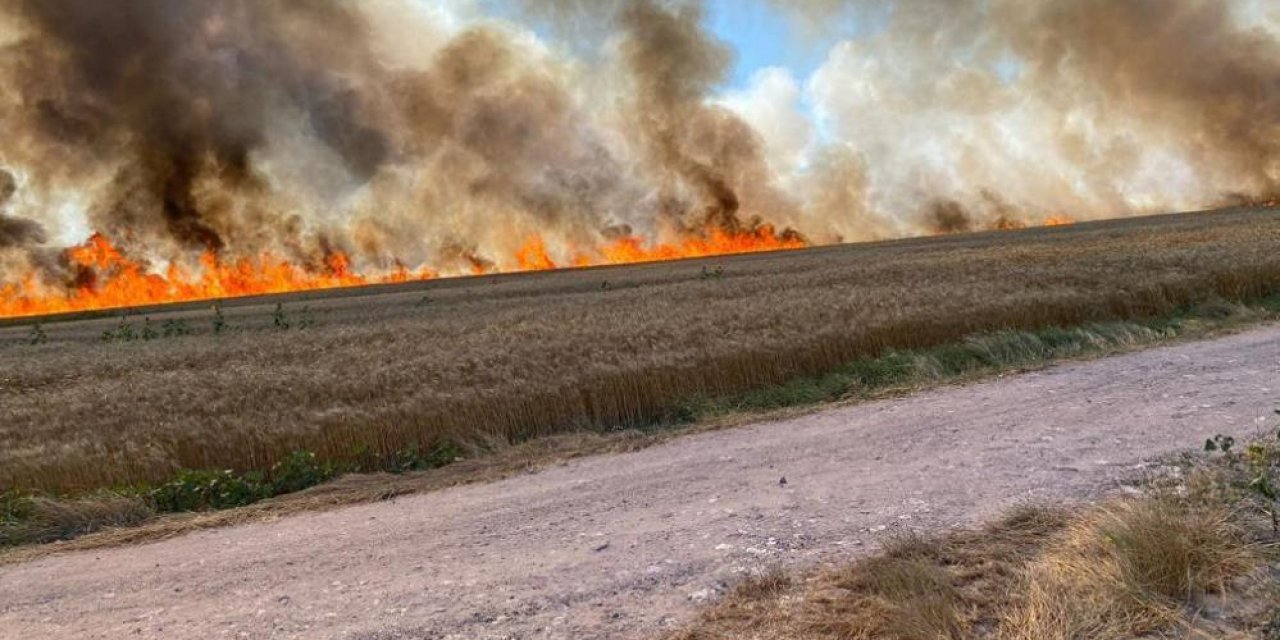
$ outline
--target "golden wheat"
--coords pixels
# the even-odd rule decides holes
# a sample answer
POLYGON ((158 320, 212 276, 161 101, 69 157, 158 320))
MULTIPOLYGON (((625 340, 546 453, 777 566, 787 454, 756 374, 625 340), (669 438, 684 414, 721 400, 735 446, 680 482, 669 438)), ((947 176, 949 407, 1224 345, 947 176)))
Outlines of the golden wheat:
MULTIPOLYGON (((214 335, 210 309, 191 305, 152 313, 151 325, 181 319, 193 336, 121 343, 99 338, 121 321, 118 316, 42 324, 48 343, 29 345, 30 322, 0 329, 0 491, 10 487, 59 493, 167 479, 179 468, 262 469, 294 450, 307 449, 334 461, 451 441, 486 446, 574 430, 633 426, 652 422, 678 403, 777 383, 891 349, 922 348, 952 341, 976 332, 1153 316, 1210 298, 1247 299, 1280 289, 1280 217, 1269 211, 1237 210, 1036 230, 948 237, 690 262, 441 282, 364 292, 282 298, 293 329, 281 332, 272 325, 277 299, 228 303, 224 313, 233 330, 214 335)), ((145 320, 137 314, 126 321, 138 329, 145 320)))

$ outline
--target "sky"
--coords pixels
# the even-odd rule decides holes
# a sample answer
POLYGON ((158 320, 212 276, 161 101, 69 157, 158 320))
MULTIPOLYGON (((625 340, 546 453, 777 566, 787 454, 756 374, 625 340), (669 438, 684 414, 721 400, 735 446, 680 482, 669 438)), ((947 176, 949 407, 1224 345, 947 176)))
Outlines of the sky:
MULTIPOLYGON (((806 30, 794 20, 789 20, 782 10, 762 0, 706 0, 706 27, 734 52, 734 65, 723 91, 730 93, 747 89, 760 71, 772 68, 784 68, 794 77, 803 81, 821 66, 833 46, 839 41, 860 34, 859 21, 850 16, 841 20, 846 23, 835 29, 825 23, 821 34, 806 30)), ((482 14, 509 19, 530 27, 541 36, 548 36, 544 25, 531 24, 508 0, 477 0, 477 5, 482 14)), ((419 0, 430 7, 436 0, 419 0)), ((465 3, 469 0, 451 0, 465 3)))
POLYGON ((775 8, 759 0, 714 0, 708 4, 708 28, 735 51, 735 61, 728 90, 744 90, 758 72, 769 67, 782 67, 788 69, 795 78, 808 78, 821 64, 832 43, 807 39, 801 28, 790 22, 775 8))

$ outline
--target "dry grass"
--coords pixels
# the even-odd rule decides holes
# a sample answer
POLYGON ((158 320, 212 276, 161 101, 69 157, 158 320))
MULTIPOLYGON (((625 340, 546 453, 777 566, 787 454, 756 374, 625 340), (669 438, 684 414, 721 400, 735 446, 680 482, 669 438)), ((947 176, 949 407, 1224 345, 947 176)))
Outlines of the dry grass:
MULTIPOLYGON (((1145 494, 1112 499, 1100 505, 1070 509, 1021 507, 987 528, 954 532, 930 539, 906 538, 891 542, 874 555, 839 567, 812 570, 802 575, 775 574, 768 580, 778 588, 762 589, 751 583, 734 591, 669 640, 788 639, 839 640, 921 640, 981 638, 992 640, 1115 640, 1164 637, 1227 638, 1280 637, 1280 556, 1270 521, 1259 512, 1257 497, 1240 491, 1239 467, 1226 460, 1200 460, 1177 482, 1148 483, 1145 494)), ((1274 460, 1280 460, 1280 451, 1273 443, 1264 450, 1274 460)))
POLYGON ((1100 640, 1132 638, 1176 627, 1210 594, 1224 593, 1229 579, 1248 573, 1258 561, 1243 532, 1220 505, 1190 509, 1168 501, 1151 499, 1115 503, 1075 523, 1066 536, 1028 566, 1025 578, 1026 598, 1011 607, 1002 627, 1002 637, 1059 640, 1094 638, 1100 640))
MULTIPOLYGON (((1078 640, 1133 639, 1176 630, 1184 637, 1226 637, 1227 625, 1210 626, 1196 619, 1196 611, 1210 598, 1227 598, 1233 579, 1260 574, 1263 559, 1238 526, 1220 510, 1206 510, 1154 499, 1129 499, 1070 516, 1049 510, 1020 525, 1004 521, 979 532, 964 532, 936 540, 891 544, 881 553, 844 568, 823 572, 793 587, 769 593, 734 591, 690 628, 672 636, 671 640, 769 639, 858 640, 922 640, 984 638, 1004 640, 1078 640)), ((1263 608, 1250 620, 1234 620, 1238 631, 1266 624, 1268 612, 1263 608)), ((1265 601, 1275 593, 1273 585, 1253 584, 1252 597, 1265 601)))
POLYGON ((31 497, 25 507, 25 517, 13 526, 0 526, 0 546, 12 543, 39 543, 67 539, 104 529, 128 527, 150 520, 154 514, 150 506, 141 498, 106 493, 70 500, 57 500, 40 497, 31 497))
MULTIPOLYGON (((98 338, 119 319, 85 319, 42 326, 49 342, 27 345, 28 325, 0 329, 0 490, 12 487, 55 494, 169 479, 179 468, 265 469, 292 450, 311 450, 328 460, 351 460, 449 441, 477 451, 559 433, 648 426, 694 398, 736 393, 822 372, 893 349, 928 348, 980 332, 1156 316, 1209 298, 1249 299, 1274 292, 1280 284, 1280 218, 1268 211, 1237 211, 1009 233, 954 237, 721 260, 436 283, 361 297, 343 293, 309 300, 312 328, 277 332, 271 325, 275 302, 228 305, 225 315, 235 331, 213 336, 209 310, 188 307, 151 317, 155 324, 182 317, 196 335, 147 342, 105 343, 98 338), (724 276, 705 277, 705 264, 724 265, 724 276)), ((303 300, 289 299, 285 311, 299 316, 303 300)))
MULTIPOLYGON (((100 520, 103 526, 55 529, 25 522, 7 531, 0 525, 0 564, 20 563, 53 554, 107 548, 173 538, 200 530, 273 520, 301 513, 394 499, 400 496, 436 490, 471 483, 494 481, 533 471, 578 456, 614 454, 637 450, 671 437, 670 433, 645 434, 629 432, 613 434, 574 433, 538 439, 500 450, 491 455, 469 459, 438 469, 394 475, 385 473, 351 474, 312 488, 236 509, 193 513, 167 514, 141 522, 127 522, 127 515, 137 513, 134 501, 117 501, 112 493, 104 492, 69 501, 77 505, 102 500, 101 509, 123 508, 117 521, 100 520), (57 540, 56 544, 32 544, 43 540, 57 540), (21 546, 4 548, 5 539, 21 546), (68 535, 47 535, 59 531, 68 535)), ((710 423, 699 428, 715 428, 720 425, 710 423)), ((43 499, 41 503, 52 504, 58 501, 43 499)))
POLYGON ((982 530, 957 532, 935 539, 912 537, 892 541, 877 554, 846 566, 811 573, 803 579, 792 577, 792 587, 763 597, 737 589, 705 613, 699 622, 673 636, 671 640, 790 639, 918 639, 969 638, 972 630, 993 629, 999 612, 1010 600, 1010 594, 1026 563, 1035 556, 1046 542, 1063 531, 1071 519, 1065 511, 1027 506, 1017 510, 1005 519, 982 530))

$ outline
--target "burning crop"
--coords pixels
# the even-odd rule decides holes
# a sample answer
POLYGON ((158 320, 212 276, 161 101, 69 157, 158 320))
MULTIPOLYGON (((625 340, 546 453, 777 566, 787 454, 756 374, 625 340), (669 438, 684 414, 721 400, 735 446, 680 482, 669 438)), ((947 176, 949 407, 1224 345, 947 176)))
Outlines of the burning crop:
MULTIPOLYGON (((51 288, 31 273, 15 283, 0 285, 0 318, 143 306, 170 303, 429 280, 439 277, 439 273, 426 266, 412 270, 400 264, 373 277, 353 272, 348 254, 334 250, 314 264, 292 262, 269 253, 225 263, 214 250, 201 253, 195 270, 175 263, 161 270, 127 256, 103 234, 94 234, 84 244, 68 248, 63 255, 75 284, 51 288)), ((778 234, 769 226, 748 232, 730 233, 715 229, 671 243, 648 244, 639 237, 623 237, 560 262, 551 257, 541 236, 531 236, 514 254, 515 270, 531 271, 610 264, 628 264, 800 248, 807 244, 797 235, 778 234)), ((478 261, 470 268, 475 275, 497 271, 498 267, 478 261)))
MULTIPOLYGON (((820 399, 843 398, 863 379, 894 380, 896 367, 849 368, 870 358, 902 363, 908 350, 939 348, 938 366, 955 373, 1013 356, 1018 349, 993 348, 974 334, 1039 329, 1054 346, 1069 332, 1088 337, 1099 322, 1165 318, 1152 326, 1169 326, 1183 310, 1206 302, 1213 317, 1235 314, 1224 300, 1251 304, 1280 291, 1280 217, 1270 210, 1234 210, 912 241, 731 257, 698 264, 668 262, 642 268, 561 271, 534 278, 482 278, 303 300, 288 296, 264 301, 0 327, 0 492, 13 488, 59 495, 131 484, 167 483, 184 469, 259 472, 301 449, 337 465, 412 450, 428 453, 445 442, 476 450, 567 432, 651 427, 720 398, 734 407, 735 394, 755 390, 772 399, 781 385, 831 374, 836 388, 818 388, 820 399)), ((553 239, 527 238, 521 245, 526 268, 564 267, 553 239)), ((103 238, 77 252, 77 261, 111 267, 121 258, 103 238)), ((242 278, 234 264, 220 264, 203 286, 278 286, 242 278)), ((655 246, 618 243, 619 258, 651 259, 655 246)), ((316 268, 338 286, 345 267, 337 260, 316 268)), ((1273 317, 1241 310, 1240 320, 1273 317)), ((672 251, 719 250, 694 245, 672 251)))
POLYGON ((781 68, 762 69, 746 86, 730 87, 736 52, 708 26, 710 6, 700 0, 518 0, 500 19, 466 3, 249 0, 12 0, 0 8, 0 250, 0 316, 16 316, 516 271, 655 261, 917 235, 1059 224, 1094 218, 1272 200, 1280 190, 1280 30, 1276 12, 1253 0, 963 0, 943 6, 929 0, 760 0, 795 32, 830 49, 808 79, 781 68), (869 33, 840 32, 850 22, 882 25, 869 33))

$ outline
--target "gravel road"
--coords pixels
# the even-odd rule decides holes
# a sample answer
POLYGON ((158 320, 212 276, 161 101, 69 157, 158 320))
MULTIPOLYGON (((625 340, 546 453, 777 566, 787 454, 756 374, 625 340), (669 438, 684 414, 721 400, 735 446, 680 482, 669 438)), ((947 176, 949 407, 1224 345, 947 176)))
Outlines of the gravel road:
POLYGON ((1133 476, 1154 457, 1195 446, 1212 433, 1253 434, 1280 404, 1280 327, 1268 327, 1212 341, 1173 346, 784 420, 692 436, 635 453, 583 459, 522 477, 266 523, 204 532, 142 546, 60 555, 0 568, 0 636, 6 639, 69 638, 280 638, 389 640, 403 638, 619 638, 651 636, 690 618, 697 606, 749 571, 833 560, 872 549, 885 537, 909 528, 930 531, 977 522, 1019 502, 1082 499, 1133 476))

